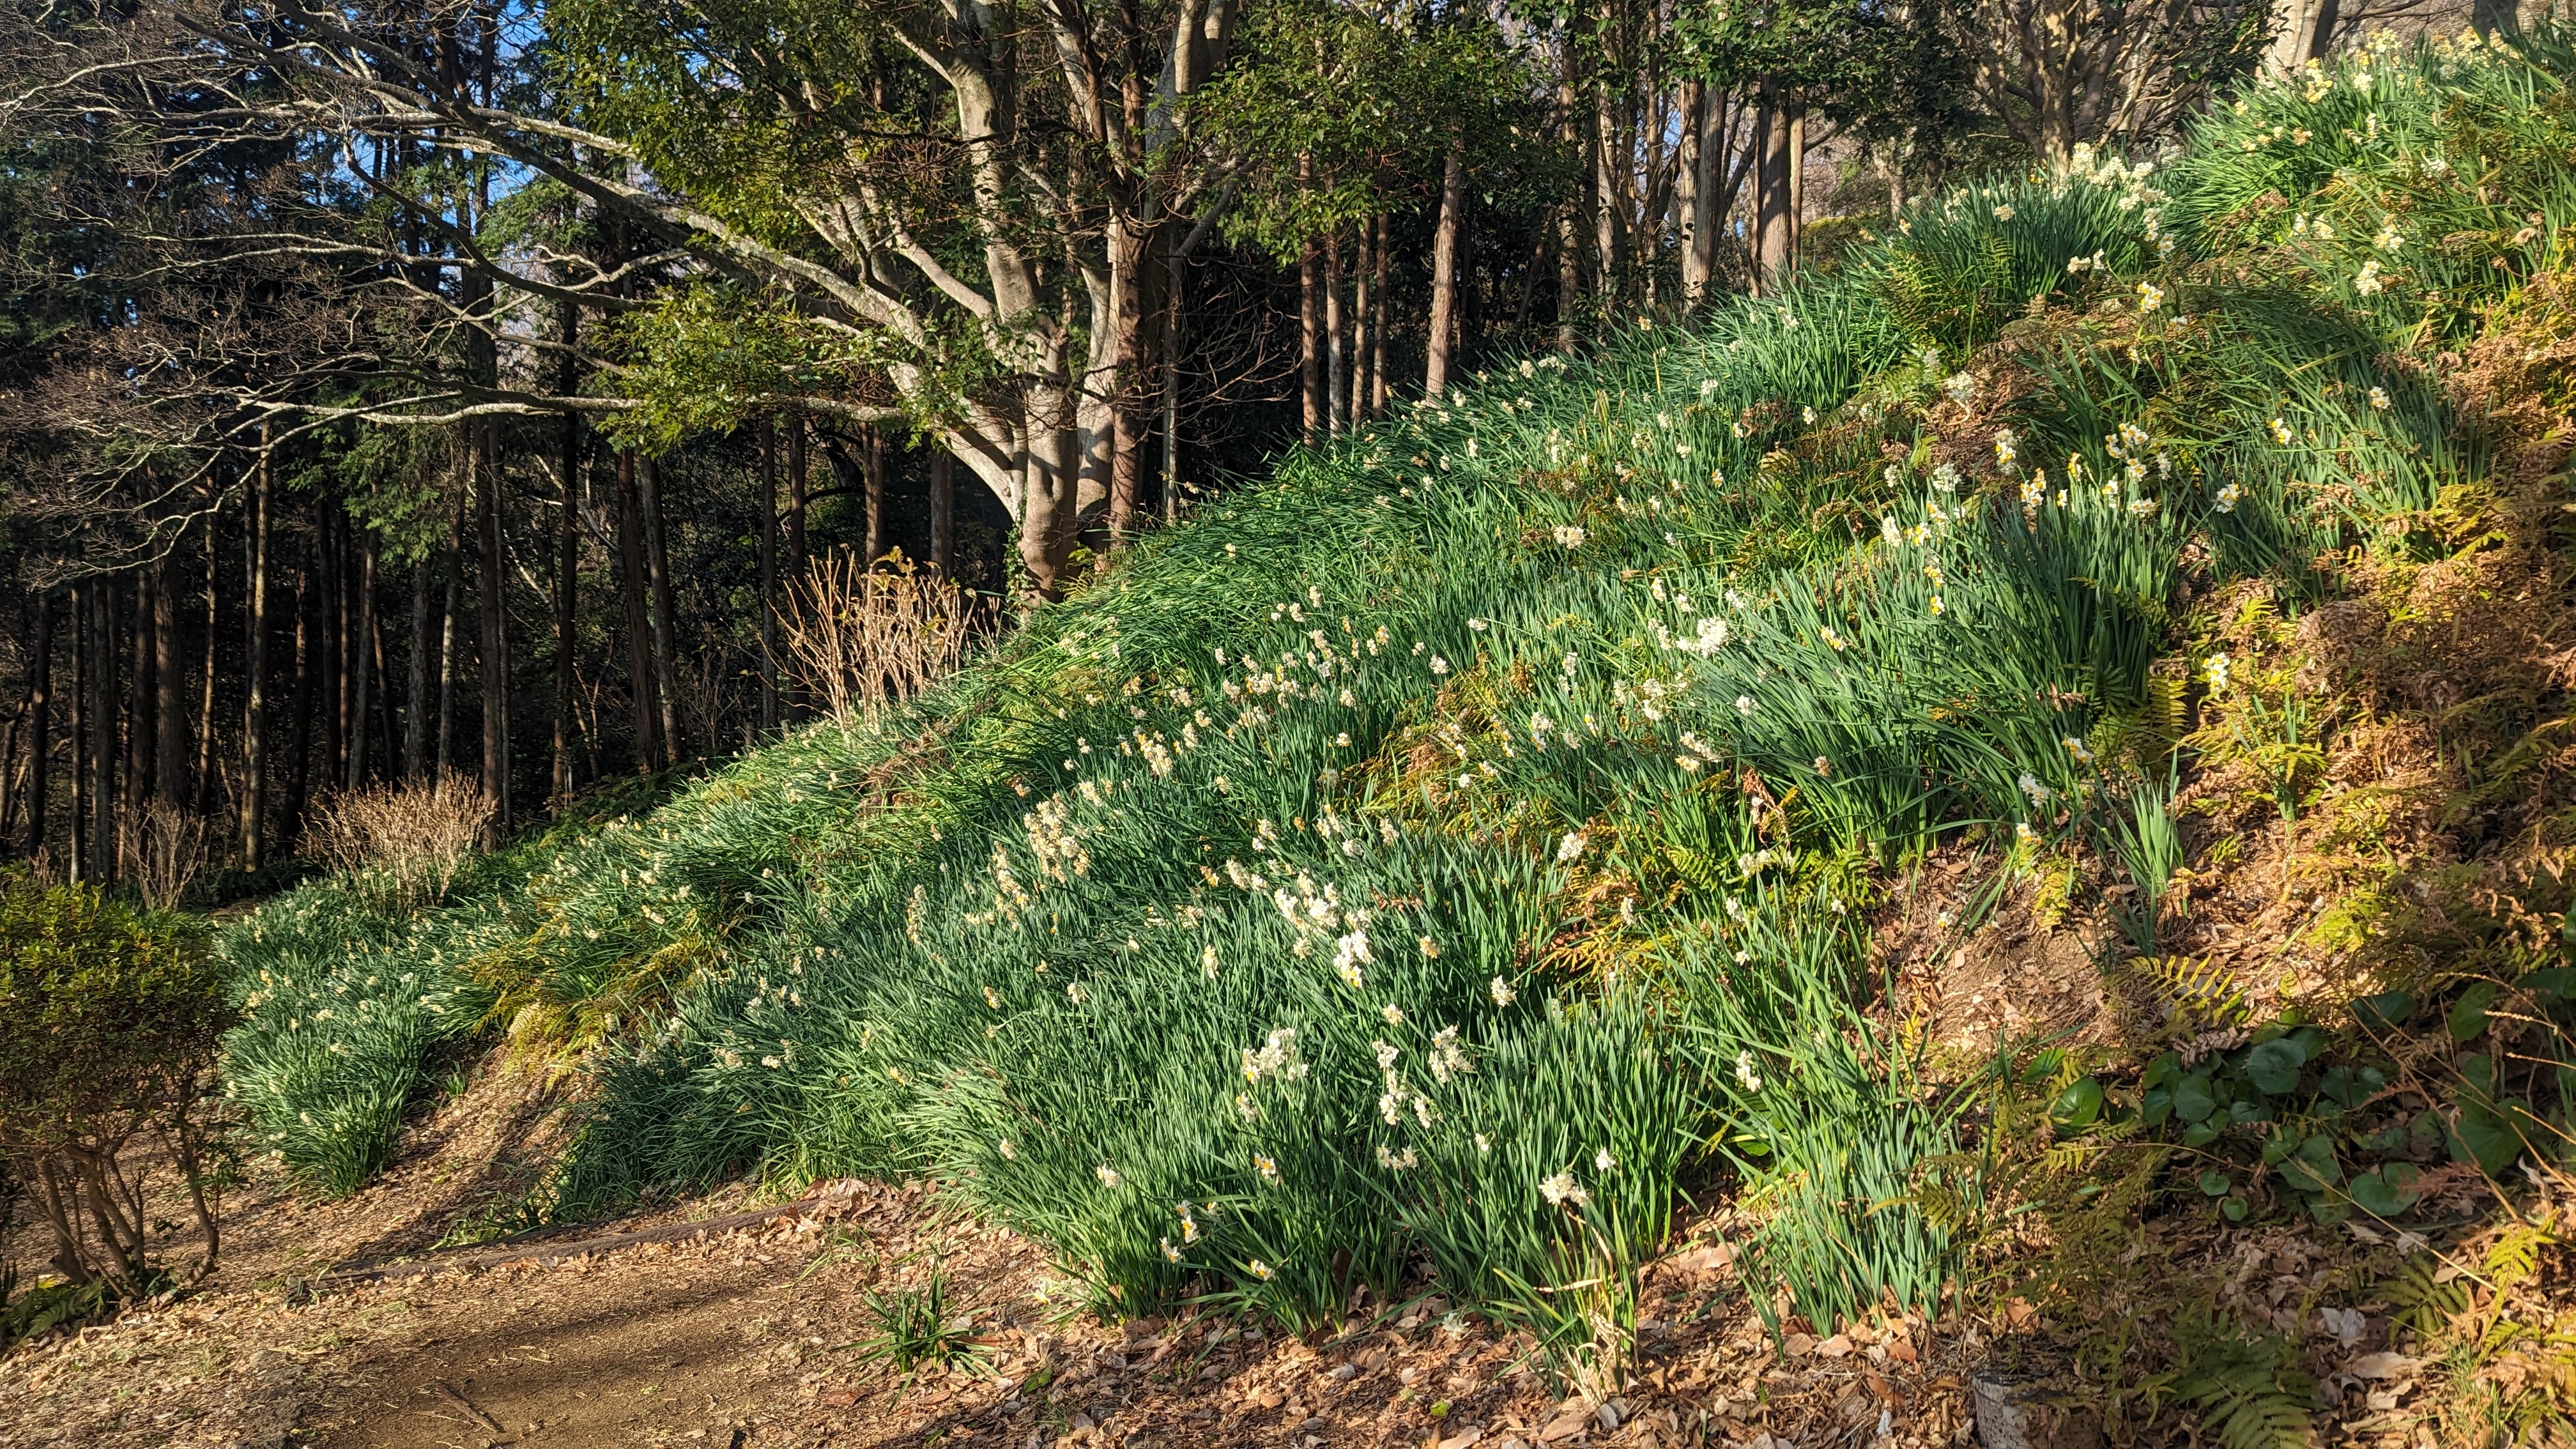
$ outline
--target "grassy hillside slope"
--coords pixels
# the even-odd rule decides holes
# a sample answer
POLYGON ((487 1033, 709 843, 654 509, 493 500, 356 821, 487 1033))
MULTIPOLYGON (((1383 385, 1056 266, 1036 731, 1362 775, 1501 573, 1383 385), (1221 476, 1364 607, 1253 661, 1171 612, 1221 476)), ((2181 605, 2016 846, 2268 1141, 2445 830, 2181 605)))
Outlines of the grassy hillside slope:
MULTIPOLYGON (((232 1042, 230 1088, 264 1139, 324 1189, 348 1190, 381 1162, 439 1047, 484 1024, 576 1061, 597 1083, 590 1120, 535 1213, 587 1213, 655 1185, 845 1173, 932 1173, 989 1218, 1045 1240, 1102 1310, 1129 1313, 1193 1294, 1309 1325, 1419 1276, 1568 1350, 1616 1350, 1635 1279, 1688 1182, 1735 1193, 1760 1217, 1747 1268, 1760 1308, 1827 1324, 1889 1299, 1930 1310, 1971 1261, 1972 1205, 1923 1193, 1921 1167, 1981 1141, 1969 1100, 1931 1091, 1870 954, 1870 914, 1926 850, 1969 843, 2015 878, 2129 879, 2121 957, 2167 960, 2153 902, 2179 862, 2166 782, 2223 756, 2296 811, 2319 744, 2293 686, 2214 633, 2206 610, 2257 585, 2277 618, 2337 597, 2362 563, 2423 561, 2457 545, 2420 521, 2484 480, 2499 430, 2455 409, 2433 364, 2561 265, 2558 228, 2575 213, 2565 48, 2546 36, 2520 50, 2444 45, 2252 90, 2161 163, 2103 161, 1951 194, 1782 297, 1718 302, 1688 326, 1620 325, 1584 359, 1526 361, 1329 448, 1295 453, 880 725, 813 725, 642 815, 565 829, 488 864, 458 900, 418 913, 364 880, 305 888, 225 936, 249 1017, 232 1042)), ((2069 1133, 2180 1134, 2173 1115, 2064 1054, 2017 1061, 2069 1133)), ((2334 1025, 2351 996, 2405 983, 2354 976, 2305 1008, 2334 1025)), ((2220 1049, 2259 1052, 2298 1019, 2220 1049)))

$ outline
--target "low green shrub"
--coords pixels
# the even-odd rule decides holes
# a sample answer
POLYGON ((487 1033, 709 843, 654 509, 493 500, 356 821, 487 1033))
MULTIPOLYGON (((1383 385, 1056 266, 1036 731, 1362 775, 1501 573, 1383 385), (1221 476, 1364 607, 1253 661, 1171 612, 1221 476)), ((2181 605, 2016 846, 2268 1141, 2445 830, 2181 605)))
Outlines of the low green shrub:
POLYGON ((147 1166, 129 1149, 148 1139, 184 1177, 202 1242, 188 1278, 212 1269, 219 1237, 208 1194, 204 1101, 212 1089, 217 1043, 230 1018, 223 981, 202 934, 182 917, 141 915, 87 885, 48 885, 15 874, 0 880, 0 1148, 11 1180, 50 1229, 57 1285, 37 1285, 8 1310, 11 1332, 33 1332, 171 1281, 173 1271, 146 1209, 147 1166))

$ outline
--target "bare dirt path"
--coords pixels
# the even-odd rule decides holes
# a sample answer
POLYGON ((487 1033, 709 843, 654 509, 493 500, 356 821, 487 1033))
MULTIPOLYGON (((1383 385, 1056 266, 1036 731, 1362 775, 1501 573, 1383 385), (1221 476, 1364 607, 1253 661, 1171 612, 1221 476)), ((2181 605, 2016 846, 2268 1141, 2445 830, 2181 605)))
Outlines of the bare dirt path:
MULTIPOLYGON (((1793 1359, 1773 1358, 1719 1251, 1683 1250, 1650 1273, 1644 1323, 1624 1383, 1603 1405, 1560 1397, 1531 1363, 1525 1342, 1433 1301, 1360 1311, 1341 1333, 1302 1340, 1217 1316, 1110 1326, 1090 1316, 1038 1247, 964 1219, 921 1186, 849 1186, 831 1208, 565 1258, 560 1238, 415 1276, 308 1286, 328 1266, 389 1253, 420 1253, 517 1183, 551 1140, 554 1103, 541 1091, 494 1076, 426 1121, 383 1181, 344 1203, 316 1205, 263 1178, 227 1195, 225 1268, 195 1293, 0 1355, 0 1445, 10 1449, 480 1449, 498 1445, 758 1449, 774 1446, 1288 1446, 1395 1445, 1493 1449, 1608 1443, 1660 1445, 1824 1443, 1916 1449, 1957 1443, 1974 1340, 1899 1320, 1826 1339, 1792 1338, 1793 1359), (918 1291, 940 1270, 982 1361, 902 1379, 868 1356, 869 1296, 918 1291)), ((621 1229, 733 1217, 752 1205, 737 1192, 670 1205, 621 1229)))

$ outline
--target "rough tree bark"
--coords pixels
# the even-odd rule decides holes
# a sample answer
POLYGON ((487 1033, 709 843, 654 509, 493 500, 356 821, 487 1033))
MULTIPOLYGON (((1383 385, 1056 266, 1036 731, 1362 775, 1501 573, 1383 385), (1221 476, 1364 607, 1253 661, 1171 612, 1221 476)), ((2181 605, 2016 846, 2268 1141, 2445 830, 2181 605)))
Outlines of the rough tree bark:
POLYGON ((1774 87, 1766 80, 1761 87, 1761 107, 1755 123, 1756 171, 1754 246, 1757 296, 1775 293, 1790 265, 1790 236, 1788 222, 1790 160, 1790 128, 1774 87))
POLYGON ((932 566, 944 577, 953 577, 955 569, 955 499, 953 458, 944 449, 933 447, 929 460, 930 553, 932 566))
POLYGON ((1444 158, 1442 188, 1433 246, 1433 292, 1426 349, 1425 396, 1434 399, 1444 394, 1450 368, 1456 321, 1458 284, 1457 257, 1464 196, 1463 179, 1463 140, 1453 138, 1444 158))
POLYGON ((643 554, 641 514, 634 453, 622 448, 617 456, 618 539, 637 771, 649 775, 656 768, 660 752, 655 736, 659 714, 651 646, 651 627, 646 604, 646 572, 643 554))
POLYGON ((355 599, 351 671, 351 726, 345 787, 356 790, 366 783, 371 712, 374 706, 375 671, 371 645, 375 632, 376 597, 375 580, 375 552, 365 530, 351 530, 358 576, 355 599))
POLYGON ((101 579, 90 589, 91 615, 90 639, 95 656, 91 673, 91 697, 88 707, 90 781, 88 799, 91 817, 89 878, 105 885, 116 878, 118 857, 115 806, 117 719, 119 671, 114 580, 101 579))
POLYGON ((1321 327, 1319 259, 1317 244, 1310 240, 1303 244, 1299 261, 1301 420, 1304 441, 1311 445, 1320 441, 1325 418, 1320 333, 1321 327))
POLYGON ((72 668, 67 736, 71 792, 68 828, 68 874, 73 881, 88 879, 91 830, 87 814, 90 796, 88 762, 91 676, 94 671, 90 655, 91 597, 95 583, 72 586, 68 598, 72 629, 69 642, 72 668))
POLYGON ((30 654, 29 725, 29 777, 26 789, 28 828, 25 853, 32 860, 47 849, 48 811, 48 788, 52 748, 51 725, 53 643, 57 608, 52 595, 41 595, 37 598, 33 641, 30 654))
POLYGON ((486 418, 474 422, 479 548, 477 591, 481 628, 480 663, 482 705, 482 795, 493 807, 492 822, 487 831, 487 844, 496 847, 505 837, 510 824, 508 723, 509 671, 504 590, 507 584, 496 426, 486 418))
POLYGON ((1348 431, 1351 422, 1349 409, 1351 358, 1345 290, 1346 277, 1340 225, 1336 224, 1326 229, 1324 249, 1324 317, 1326 352, 1327 424, 1330 435, 1338 438, 1348 431))
POLYGON ((206 535, 206 551, 202 593, 205 619, 195 764, 196 813, 201 816, 213 815, 216 706, 217 650, 219 623, 217 583, 220 553, 215 520, 210 512, 206 535))
POLYGON ((310 797, 311 720, 314 708, 312 659, 314 632, 311 627, 312 611, 313 540, 308 536, 301 548, 291 606, 293 617, 293 668, 291 696, 287 706, 291 726, 286 764, 289 781, 282 818, 291 823, 304 819, 310 797))
POLYGON ((256 870, 263 862, 266 773, 265 736, 267 724, 265 694, 269 567, 273 499, 273 458, 268 445, 268 429, 262 425, 262 452, 255 469, 249 521, 249 616, 246 627, 245 676, 247 693, 244 717, 243 772, 239 819, 239 847, 243 868, 256 870))
MULTIPOLYGON (((555 652, 551 803, 556 810, 568 807, 573 793, 577 697, 575 659, 578 637, 577 601, 578 527, 583 456, 583 430, 580 415, 567 410, 560 421, 559 456, 561 499, 557 517, 554 592, 555 652)), ((559 387, 568 396, 580 386, 578 354, 572 349, 578 339, 580 308, 568 300, 559 308, 559 331, 567 345, 559 387)), ((764 569, 763 602, 767 604, 768 588, 764 569)))
POLYGON ((428 693, 430 682, 432 569, 430 557, 424 555, 413 567, 410 645, 405 694, 406 702, 401 761, 402 776, 408 781, 422 778, 428 724, 432 708, 428 693))
POLYGON ((862 428, 860 444, 865 527, 865 558, 871 568, 885 557, 889 549, 885 498, 887 462, 882 432, 872 424, 862 428))
POLYGON ((760 608, 759 635, 762 653, 759 675, 760 728, 765 736, 775 732, 779 723, 777 662, 779 647, 777 628, 778 580, 777 452, 779 440, 775 420, 765 417, 759 425, 760 497, 760 529, 758 537, 760 608))
POLYGON ((184 670, 180 656, 181 641, 177 615, 177 573, 174 553, 157 561, 153 602, 156 700, 155 715, 158 724, 156 793, 170 808, 187 809, 189 801, 187 720, 182 700, 184 670))
POLYGON ((642 516, 647 573, 651 589, 652 662, 663 764, 676 767, 681 757, 681 740, 676 718, 675 626, 663 503, 662 476, 658 460, 648 456, 639 461, 638 476, 642 494, 642 516))

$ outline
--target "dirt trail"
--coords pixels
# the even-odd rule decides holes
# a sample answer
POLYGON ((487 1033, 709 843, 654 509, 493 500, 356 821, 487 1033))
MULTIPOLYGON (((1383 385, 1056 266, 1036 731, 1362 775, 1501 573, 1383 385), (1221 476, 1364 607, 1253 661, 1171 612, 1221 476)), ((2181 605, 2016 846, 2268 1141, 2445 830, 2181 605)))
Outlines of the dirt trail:
MULTIPOLYGON (((568 1238, 409 1277, 308 1287, 330 1265, 387 1253, 421 1252, 517 1182, 552 1139, 553 1099, 496 1075, 450 1103, 415 1132, 393 1171, 347 1203, 315 1206, 263 1177, 227 1195, 224 1270, 190 1296, 0 1355, 0 1445, 12 1449, 482 1449, 486 1446, 1032 1446, 1426 1445, 1478 1449, 1614 1443, 1654 1445, 1840 1441, 1897 1449, 1953 1444, 1964 1423, 1966 1370, 1977 1340, 1901 1322, 1793 1343, 1795 1359, 1772 1358, 1719 1250, 1686 1250, 1654 1268, 1629 1379, 1605 1406, 1557 1397, 1517 1340, 1431 1301, 1358 1314, 1342 1333, 1302 1340, 1214 1316, 1109 1326, 1088 1315, 1036 1245, 965 1220, 920 1186, 853 1186, 832 1209, 553 1261, 568 1238), (954 1312, 968 1315, 981 1364, 902 1380, 868 1357, 868 1295, 921 1290, 934 1270, 946 1272, 954 1312)), ((737 1192, 673 1205, 619 1227, 694 1223, 751 1207, 737 1192)))

